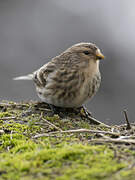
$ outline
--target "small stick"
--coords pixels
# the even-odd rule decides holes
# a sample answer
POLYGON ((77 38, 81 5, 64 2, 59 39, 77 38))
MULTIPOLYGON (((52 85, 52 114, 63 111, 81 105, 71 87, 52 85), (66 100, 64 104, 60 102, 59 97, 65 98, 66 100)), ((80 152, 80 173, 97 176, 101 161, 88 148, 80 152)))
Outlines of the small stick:
POLYGON ((43 118, 42 117, 43 121, 44 121, 51 126, 56 129, 60 131, 61 131, 63 130, 52 123, 43 118))
POLYGON ((46 108, 38 108, 38 110, 51 112, 51 110, 46 108))
POLYGON ((14 138, 12 137, 13 131, 11 131, 10 136, 10 140, 11 140, 14 138))
POLYGON ((108 131, 95 130, 83 129, 76 129, 74 130, 67 130, 59 132, 58 131, 56 132, 50 132, 50 134, 63 133, 98 133, 107 134, 117 136, 121 135, 119 133, 115 133, 108 131))
POLYGON ((8 103, 0 103, 0 106, 2 106, 5 107, 3 106, 7 107, 18 106, 22 106, 29 107, 29 104, 21 103, 17 103, 15 102, 10 104, 8 103))
POLYGON ((0 135, 4 134, 4 130, 0 130, 0 135))
POLYGON ((10 117, 1 117, 0 120, 5 120, 16 119, 16 117, 12 117, 14 116, 10 117))
POLYGON ((105 139, 109 139, 107 138, 111 139, 109 137, 101 133, 98 133, 99 136, 105 139))
POLYGON ((43 120, 44 121, 51 126, 56 129, 60 131, 61 132, 63 130, 52 123, 48 121, 44 118, 43 117, 43 113, 41 113, 41 117, 43 120))
POLYGON ((111 139, 97 139, 89 140, 89 142, 100 143, 113 143, 126 144, 134 144, 135 146, 135 140, 129 139, 128 140, 122 139, 115 139, 109 138, 111 139))
MULTIPOLYGON (((59 136, 55 134, 44 133, 42 134, 38 134, 32 137, 32 139, 36 139, 42 137, 55 137, 59 138, 63 137, 59 135, 59 136)), ((72 134, 68 135, 65 137, 70 137, 74 135, 72 134)))
MULTIPOLYGON (((48 135, 53 135, 59 133, 94 133, 101 134, 99 133, 105 134, 114 135, 115 136, 119 136, 120 134, 119 133, 115 133, 107 131, 94 130, 84 129, 77 129, 75 130, 71 130, 61 131, 63 130, 59 131, 53 132, 48 133, 48 135)), ((39 134, 34 136, 33 138, 37 138, 47 136, 47 133, 42 133, 44 134, 39 134)))
POLYGON ((12 104, 6 103, 0 103, 0 106, 10 106, 18 104, 16 103, 12 104))
POLYGON ((82 108, 86 116, 90 121, 91 123, 96 125, 100 125, 110 128, 110 126, 105 124, 105 123, 100 122, 100 121, 90 115, 92 114, 87 110, 88 109, 83 106, 82 108))
POLYGON ((126 110, 122 111, 124 112, 125 118, 127 125, 126 129, 128 130, 131 129, 131 126, 128 119, 127 112, 126 110))
POLYGON ((103 123, 96 119, 90 116, 88 116, 89 120, 94 124, 96 125, 100 125, 110 128, 110 126, 104 123, 103 123))

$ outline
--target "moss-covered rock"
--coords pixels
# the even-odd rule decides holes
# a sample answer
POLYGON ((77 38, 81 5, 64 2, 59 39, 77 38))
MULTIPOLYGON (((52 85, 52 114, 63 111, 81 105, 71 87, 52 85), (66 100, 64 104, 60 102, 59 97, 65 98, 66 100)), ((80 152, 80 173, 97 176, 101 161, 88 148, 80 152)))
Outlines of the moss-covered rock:
MULTIPOLYGON (((78 112, 66 112, 66 114, 50 116, 51 112, 47 105, 34 102, 25 103, 1 102, 0 105, 0 179, 7 180, 31 180, 35 179, 42 180, 70 180, 68 179, 75 180, 115 180, 130 180, 134 179, 135 173, 135 168, 134 164, 135 158, 135 145, 127 143, 127 144, 102 143, 94 142, 93 139, 113 138, 113 134, 105 135, 105 136, 101 133, 61 133, 61 131, 75 129, 85 128, 93 130, 107 131, 111 131, 112 127, 105 127, 98 125, 91 125, 87 118, 83 118, 78 112), (40 138, 35 138, 37 134, 44 134, 40 138)), ((125 126, 118 127, 114 126, 115 130, 123 134, 130 133, 125 130, 125 126)), ((134 132, 134 127, 131 131, 134 132)), ((114 139, 118 139, 116 136, 114 139)))

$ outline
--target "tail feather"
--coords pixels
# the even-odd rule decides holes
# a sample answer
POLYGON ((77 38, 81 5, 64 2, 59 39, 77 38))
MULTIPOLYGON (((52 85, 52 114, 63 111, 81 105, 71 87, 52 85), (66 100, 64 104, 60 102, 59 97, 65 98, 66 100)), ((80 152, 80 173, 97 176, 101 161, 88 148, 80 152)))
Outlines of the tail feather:
POLYGON ((32 80, 34 76, 33 74, 27 74, 29 75, 21 76, 13 78, 13 80, 32 80))

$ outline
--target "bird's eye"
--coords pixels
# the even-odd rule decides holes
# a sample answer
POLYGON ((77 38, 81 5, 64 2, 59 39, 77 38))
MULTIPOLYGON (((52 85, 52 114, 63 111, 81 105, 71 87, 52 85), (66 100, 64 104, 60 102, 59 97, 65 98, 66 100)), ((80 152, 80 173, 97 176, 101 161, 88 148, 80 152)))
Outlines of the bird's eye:
POLYGON ((85 55, 89 55, 90 54, 89 51, 85 51, 83 52, 85 55))

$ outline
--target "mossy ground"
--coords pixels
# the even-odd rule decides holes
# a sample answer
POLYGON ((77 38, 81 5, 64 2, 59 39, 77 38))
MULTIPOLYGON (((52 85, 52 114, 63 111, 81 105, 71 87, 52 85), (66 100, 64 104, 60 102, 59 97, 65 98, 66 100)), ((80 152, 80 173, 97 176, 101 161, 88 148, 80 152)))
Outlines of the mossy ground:
POLYGON ((48 109, 47 105, 38 104, 33 102, 27 103, 1 102, 0 105, 0 179, 7 180, 29 180, 33 179, 44 180, 54 180, 52 179, 61 180, 108 180, 130 180, 134 179, 135 173, 135 145, 122 145, 109 143, 97 143, 91 142, 91 139, 98 138, 96 134, 83 133, 73 134, 63 134, 59 133, 52 136, 37 138, 33 138, 36 134, 44 133, 48 134, 51 132, 58 131, 58 129, 64 130, 73 129, 84 128, 100 130, 108 130, 108 128, 92 125, 85 119, 76 114, 71 112, 64 117, 60 117, 59 115, 50 116, 51 111, 48 109), (55 126, 51 126, 48 122, 52 123, 55 126))

